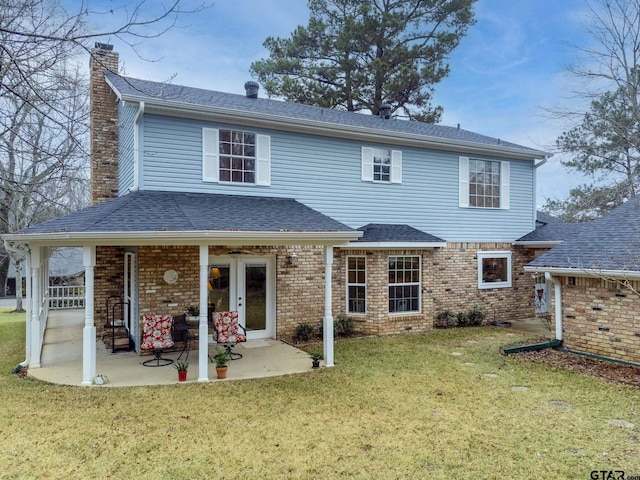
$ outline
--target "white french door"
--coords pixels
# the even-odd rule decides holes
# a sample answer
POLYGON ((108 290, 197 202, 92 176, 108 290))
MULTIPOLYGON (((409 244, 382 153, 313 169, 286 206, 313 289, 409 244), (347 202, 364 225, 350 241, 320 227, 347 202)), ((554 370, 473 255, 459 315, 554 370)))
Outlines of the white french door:
POLYGON ((209 260, 209 286, 208 303, 213 311, 226 311, 237 310, 240 324, 246 328, 248 339, 275 338, 275 256, 266 256, 240 255, 242 256, 211 256, 209 260))

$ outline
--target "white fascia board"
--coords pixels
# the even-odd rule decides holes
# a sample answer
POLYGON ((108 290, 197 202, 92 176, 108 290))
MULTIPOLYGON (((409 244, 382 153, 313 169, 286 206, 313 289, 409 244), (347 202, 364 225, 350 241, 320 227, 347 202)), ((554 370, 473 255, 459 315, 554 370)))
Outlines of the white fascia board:
POLYGON ((363 235, 361 231, 346 232, 294 232, 290 231, 276 232, 254 231, 165 231, 161 232, 62 232, 35 234, 4 234, 2 238, 11 241, 36 245, 59 246, 106 245, 134 246, 139 245, 198 245, 202 244, 217 245, 331 245, 353 241, 363 235))
POLYGON ((447 246, 447 242, 351 242, 342 246, 343 248, 360 249, 364 249, 368 250, 373 249, 411 249, 434 248, 443 248, 447 246))
POLYGON ((516 241, 512 242, 512 245, 517 246, 517 245, 526 247, 527 248, 551 248, 560 244, 563 243, 563 240, 557 240, 552 241, 516 241))
POLYGON ((618 277, 625 278, 640 279, 640 271, 619 270, 611 269, 570 268, 552 267, 546 267, 524 266, 524 271, 534 273, 543 272, 547 272, 552 275, 584 277, 618 277))
MULTIPOLYGON (((384 130, 384 134, 378 129, 289 117, 210 106, 189 104, 175 101, 153 99, 147 96, 121 95, 110 83, 111 87, 122 101, 145 102, 147 111, 166 115, 179 116, 192 115, 198 117, 238 124, 257 126, 279 130, 292 131, 328 136, 380 142, 384 141, 411 146, 476 154, 493 155, 515 159, 536 160, 551 157, 552 153, 531 149, 526 150, 504 146, 487 145, 471 142, 384 130)), ((402 121, 400 120, 380 120, 384 121, 402 121)))

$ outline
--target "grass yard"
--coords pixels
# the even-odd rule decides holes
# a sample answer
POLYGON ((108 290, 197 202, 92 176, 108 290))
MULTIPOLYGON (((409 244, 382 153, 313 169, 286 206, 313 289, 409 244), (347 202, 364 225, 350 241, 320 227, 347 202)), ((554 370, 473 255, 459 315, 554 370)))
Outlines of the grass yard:
POLYGON ((623 470, 627 476, 640 475, 640 389, 499 355, 498 347, 525 339, 503 329, 480 328, 435 331, 429 334, 343 340, 336 344, 336 367, 292 376, 246 381, 136 388, 103 388, 63 387, 20 378, 9 373, 24 357, 24 315, 0 313, 0 478, 54 478, 307 479, 447 479, 540 478, 589 479, 591 470, 623 470))

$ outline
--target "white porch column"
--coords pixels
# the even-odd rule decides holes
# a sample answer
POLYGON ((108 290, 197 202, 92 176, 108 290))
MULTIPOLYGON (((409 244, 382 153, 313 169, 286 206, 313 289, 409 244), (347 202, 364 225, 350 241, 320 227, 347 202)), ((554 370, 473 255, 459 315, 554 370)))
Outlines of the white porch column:
POLYGON ((82 385, 91 385, 96 375, 96 328, 94 322, 94 269, 96 262, 96 246, 83 246, 83 264, 85 268, 85 325, 83 329, 83 374, 82 385))
POLYGON ((545 272, 545 278, 549 281, 554 285, 555 315, 555 338, 558 340, 563 340, 563 334, 562 311, 562 294, 561 283, 548 272, 545 272))
POLYGON ((323 334, 324 356, 325 366, 330 367, 334 366, 334 325, 332 313, 332 274, 333 250, 333 246, 325 246, 324 252, 325 264, 325 314, 323 320, 323 334))
POLYGON ((41 247, 32 247, 30 260, 31 274, 31 290, 30 301, 31 303, 29 328, 30 332, 29 366, 35 368, 40 367, 43 336, 41 332, 40 309, 42 302, 40 287, 41 283, 40 279, 41 247))
POLYGON ((199 278, 199 309, 200 313, 199 318, 199 373, 198 382, 209 382, 208 371, 208 304, 207 300, 208 292, 207 288, 208 276, 209 254, 208 245, 199 245, 199 252, 200 273, 199 278))

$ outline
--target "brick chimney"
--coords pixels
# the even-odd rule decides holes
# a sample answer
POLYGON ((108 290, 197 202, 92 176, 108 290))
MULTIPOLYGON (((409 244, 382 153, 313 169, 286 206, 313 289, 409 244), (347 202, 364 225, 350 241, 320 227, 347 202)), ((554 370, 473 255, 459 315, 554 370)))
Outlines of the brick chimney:
POLYGON ((91 172, 91 203, 96 204, 117 197, 118 193, 118 103, 116 95, 107 84, 104 77, 104 70, 118 72, 119 57, 111 45, 97 43, 91 51, 90 66, 90 126, 91 172))

